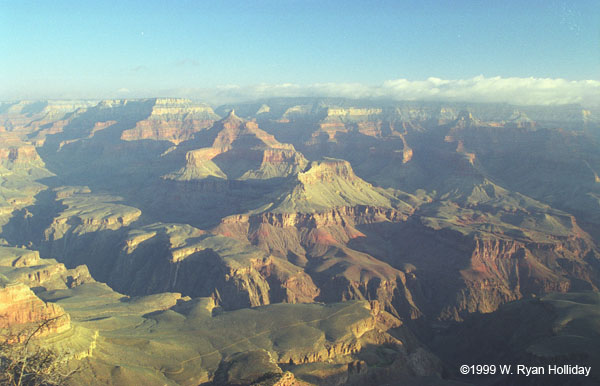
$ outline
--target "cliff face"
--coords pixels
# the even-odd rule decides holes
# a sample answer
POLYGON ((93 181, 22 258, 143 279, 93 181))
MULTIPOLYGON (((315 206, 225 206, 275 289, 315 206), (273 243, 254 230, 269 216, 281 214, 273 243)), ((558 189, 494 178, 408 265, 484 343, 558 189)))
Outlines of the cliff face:
MULTIPOLYGON (((455 324, 433 338, 428 346, 451 366, 459 366, 472 360, 482 360, 490 363, 508 357, 512 365, 538 366, 542 364, 551 362, 561 367, 574 361, 580 366, 590 366, 593 370, 600 362, 596 347, 599 337, 592 326, 598 322, 599 298, 598 293, 590 292, 575 292, 573 293, 558 293, 550 295, 524 299, 502 306, 492 313, 470 315, 463 323, 455 324)), ((544 374, 537 377, 545 385, 558 386, 564 384, 564 379, 556 379, 555 375, 544 374)), ((514 383, 509 375, 496 375, 494 383, 514 383)), ((600 377, 592 370, 586 380, 593 384, 600 381, 600 377)), ((461 379, 457 372, 449 375, 450 379, 461 379)), ((528 379, 515 384, 522 385, 531 384, 528 379)))
POLYGON ((336 208, 324 213, 308 214, 282 214, 270 213, 232 217, 218 228, 218 232, 261 247, 265 252, 227 238, 207 234, 188 226, 160 224, 130 229, 132 222, 139 216, 139 212, 118 204, 103 202, 100 197, 83 193, 76 193, 61 200, 67 208, 46 228, 40 248, 45 256, 59 256, 69 266, 87 264, 96 278, 125 293, 138 295, 171 291, 181 292, 185 295, 214 297, 226 310, 282 302, 310 302, 316 299, 335 301, 354 299, 379 299, 392 311, 413 316, 419 313, 406 288, 404 274, 368 256, 344 249, 343 245, 350 239, 363 236, 354 226, 379 221, 396 221, 406 218, 406 214, 394 209, 363 206, 336 208), (308 257, 323 260, 308 271, 302 268, 308 257), (330 270, 339 271, 339 275, 327 276, 330 270), (289 263, 286 257, 291 252, 294 256, 289 263), (87 209, 94 202, 94 211, 87 209))
POLYGON ((71 269, 66 269, 64 265, 52 259, 42 259, 37 251, 25 249, 0 246, 0 329, 5 329, 9 336, 13 333, 18 335, 17 339, 25 339, 39 327, 42 326, 36 336, 49 336, 69 330, 71 326, 71 319, 69 314, 59 305, 55 303, 45 302, 36 295, 48 291, 58 291, 76 287, 83 284, 95 282, 84 265, 71 269))
POLYGON ((386 186, 391 183, 382 184, 377 176, 381 176, 381 180, 394 180, 396 184, 402 180, 397 178, 397 174, 405 169, 403 165, 410 165, 415 156, 415 139, 424 128, 417 122, 404 122, 373 117, 367 120, 355 122, 339 122, 332 126, 324 127, 322 123, 320 128, 312 132, 309 139, 301 137, 292 143, 311 159, 318 159, 325 156, 348 161, 359 177, 375 185, 386 186))
MULTIPOLYGON (((80 383, 198 384, 216 380, 222 371, 226 380, 243 379, 255 364, 257 379, 272 371, 273 383, 307 379, 315 382, 362 385, 412 381, 414 375, 435 377, 441 373, 439 363, 408 331, 400 320, 466 320, 471 314, 492 313, 505 303, 550 292, 597 291, 600 286, 598 264, 600 158, 594 132, 598 127, 596 113, 572 106, 545 108, 477 104, 290 99, 240 106, 240 118, 227 107, 218 108, 221 120, 209 107, 186 100, 148 99, 104 101, 63 114, 49 102, 0 105, 0 245, 38 247, 41 255, 23 248, 0 248, 0 281, 4 292, 3 311, 14 325, 31 325, 67 309, 75 328, 54 337, 86 357, 94 367, 80 383)), ((596 325, 587 320, 551 327, 577 337, 583 325, 596 325)), ((573 307, 573 301, 557 301, 558 306, 573 307)))
MULTIPOLYGON (((467 103, 409 101, 385 103, 352 100, 308 98, 300 104, 296 101, 283 99, 269 101, 269 110, 267 114, 263 114, 274 120, 283 121, 307 121, 311 122, 332 119, 343 120, 347 122, 357 122, 369 120, 381 120, 405 122, 432 122, 436 124, 446 124, 456 120, 462 111, 467 111, 480 120, 510 126, 516 121, 527 122, 533 121, 548 127, 563 127, 571 129, 578 129, 593 113, 577 105, 549 106, 517 106, 505 104, 467 103)), ((258 103, 252 112, 248 111, 248 115, 257 115, 258 103)), ((235 107, 241 110, 244 106, 228 106, 227 108, 235 107)), ((593 121, 598 122, 598 118, 594 116, 593 121)))
POLYGON ((469 269, 461 271, 466 287, 458 293, 455 308, 449 307, 442 313, 456 316, 460 314, 478 312, 491 312, 497 309, 502 304, 530 295, 539 295, 552 292, 568 292, 576 282, 579 288, 583 285, 589 289, 596 288, 597 283, 567 267, 572 265, 583 267, 586 263, 578 259, 573 260, 564 255, 577 255, 586 253, 578 248, 574 250, 566 243, 547 244, 525 243, 499 239, 491 240, 476 239, 469 269))
POLYGON ((10 284, 0 288, 0 328, 18 330, 32 326, 36 327, 45 321, 52 319, 54 320, 41 330, 37 335, 46 335, 64 331, 70 329, 70 317, 60 306, 52 303, 45 303, 34 294, 29 287, 23 284, 10 284))
POLYGON ((42 164, 39 156, 36 151, 34 146, 30 145, 22 145, 24 146, 16 147, 4 148, 0 149, 0 162, 3 162, 15 164, 24 163, 28 163, 36 161, 42 164))
POLYGON ((145 139, 169 141, 176 145, 192 138, 194 133, 206 129, 213 122, 210 120, 199 120, 187 119, 182 121, 164 120, 151 120, 141 121, 137 123, 135 128, 123 131, 121 138, 126 141, 144 140, 145 139))
POLYGON ((346 109, 342 108, 327 108, 327 116, 336 116, 365 117, 371 115, 376 115, 381 114, 383 110, 380 108, 351 108, 346 109))
POLYGON ((506 182, 505 187, 574 214, 583 222, 598 222, 597 214, 598 202, 591 198, 597 195, 597 176, 600 169, 600 158, 597 151, 597 140, 578 131, 518 128, 506 130, 490 127, 451 129, 448 136, 454 143, 461 144, 462 149, 475 157, 480 168, 506 182))
POLYGON ((21 137, 18 133, 2 133, 2 139, 0 142, 0 167, 2 167, 17 173, 27 172, 40 174, 41 173, 35 169, 41 169, 45 166, 36 149, 29 141, 21 137))
POLYGON ((224 235, 246 241, 277 256, 285 257, 295 265, 302 267, 318 286, 320 294, 317 299, 328 302, 355 299, 377 299, 389 309, 396 313, 413 317, 420 315, 418 308, 413 302, 410 292, 406 286, 406 279, 403 273, 367 255, 344 247, 350 240, 366 236, 356 229, 357 225, 386 221, 400 221, 406 218, 406 214, 397 210, 364 206, 334 208, 324 213, 274 213, 270 212, 252 215, 232 216, 225 218, 215 231, 224 235))
POLYGON ((259 128, 256 122, 244 120, 238 117, 231 111, 227 117, 217 122, 207 131, 206 136, 212 140, 211 146, 187 151, 185 156, 186 164, 178 171, 165 175, 164 178, 182 181, 201 180, 210 177, 235 180, 262 180, 285 177, 302 170, 308 161, 290 145, 278 142, 273 135, 267 133, 259 128))
POLYGON ((70 266, 86 264, 97 278, 108 283, 117 290, 132 295, 140 295, 164 292, 180 292, 185 295, 212 297, 227 310, 269 304, 273 302, 302 302, 313 301, 318 294, 318 290, 307 275, 292 265, 258 250, 230 239, 209 234, 189 226, 174 224, 154 224, 139 228, 127 228, 128 222, 122 221, 111 222, 98 220, 83 222, 57 218, 48 228, 41 246, 43 253, 48 255, 59 254, 64 262, 70 266), (81 250, 92 250, 84 255, 81 250))
MULTIPOLYGON (((389 330, 407 332, 400 321, 382 310, 378 302, 350 302, 344 309, 337 306, 328 313, 314 313, 314 308, 304 308, 306 314, 294 321, 289 320, 288 307, 283 305, 271 308, 281 313, 278 321, 281 330, 269 329, 270 321, 265 327, 264 336, 273 343, 272 350, 255 350, 233 353, 222 358, 212 380, 212 385, 238 384, 258 384, 258 378, 284 381, 287 377, 282 368, 294 373, 296 379, 309 380, 313 383, 324 384, 373 385, 378 384, 382 381, 401 375, 439 376, 441 369, 439 360, 421 347, 407 333, 402 340, 393 336, 389 330), (381 360, 381 350, 378 355, 375 347, 385 345, 389 366, 373 366, 376 360, 381 360), (353 315, 354 322, 346 323, 349 315, 353 315)), ((248 322, 252 323, 256 316, 248 314, 248 322)))
MULTIPOLYGON (((204 246, 178 250, 166 245, 153 270, 135 247, 130 251, 114 248, 106 262, 98 256, 80 261, 78 257, 90 245, 107 252, 102 243, 125 243, 142 212, 113 201, 107 205, 94 200, 82 205, 64 197, 62 203, 71 208, 53 218, 43 237, 42 250, 45 256, 61 256, 71 266, 88 261, 93 272, 127 292, 141 291, 144 278, 149 279, 151 291, 172 290, 225 298, 233 306, 266 304, 276 301, 298 301, 376 298, 395 311, 402 306, 406 315, 418 315, 433 296, 424 289, 434 281, 434 265, 412 271, 405 266, 414 260, 396 262, 391 251, 403 247, 397 243, 383 256, 365 229, 374 224, 400 224, 413 215, 465 234, 477 223, 477 232, 491 230, 493 237, 479 235, 454 241, 468 265, 450 264, 456 277, 440 286, 448 298, 440 302, 427 314, 454 318, 466 312, 487 311, 529 292, 571 289, 571 276, 595 288, 594 275, 580 257, 595 255, 588 240, 585 248, 564 247, 561 239, 553 243, 551 228, 562 229, 564 218, 550 213, 545 220, 524 196, 511 195, 485 177, 497 152, 509 151, 505 145, 523 139, 534 149, 538 140, 531 110, 491 111, 481 106, 443 105, 411 103, 390 107, 348 106, 342 105, 255 106, 262 113, 256 119, 276 135, 259 128, 257 121, 240 118, 233 113, 209 126, 189 133, 159 158, 168 162, 185 160, 185 167, 164 177, 182 180, 156 182, 154 173, 148 171, 149 185, 141 199, 129 192, 128 203, 144 202, 146 216, 174 222, 206 217, 221 223, 214 231, 260 248, 268 255, 249 259, 241 266, 233 266, 230 260, 204 246), (277 132, 278 122, 271 120, 280 113, 293 123, 305 118, 306 127, 293 126, 303 134, 277 132), (328 158, 310 162, 290 144, 280 142, 282 135, 317 156, 340 154, 349 160, 328 158), (191 275, 200 264, 208 264, 221 280, 204 277, 205 287, 191 275), (430 202, 444 202, 440 207, 422 209, 430 202), (137 264, 147 266, 143 272, 134 271, 137 264), (124 279, 129 275, 137 278, 133 284, 124 279), (239 304, 230 299, 241 293, 239 304), (354 246, 363 243, 365 247, 357 251, 354 246), (404 188, 415 195, 396 191, 404 188), (410 205, 397 199, 405 196, 410 205), (377 184, 395 189, 380 189, 377 184), (539 228, 534 236, 531 227, 539 228)), ((121 140, 116 147, 111 141, 124 138, 134 147, 146 142, 137 139, 167 137, 183 130, 183 126, 159 134, 162 126, 180 122, 193 126, 195 121, 216 119, 209 108, 184 100, 103 101, 94 107, 80 110, 68 119, 60 138, 59 152, 115 154, 115 166, 126 160, 143 164, 132 151, 130 158, 121 140), (149 137, 144 133, 144 124, 158 129, 149 137)), ((557 147, 560 138, 567 140, 561 151, 591 153, 576 136, 552 133, 547 143, 557 147)), ((593 157, 581 160, 596 182, 596 161, 593 157)), ((159 234, 141 243, 157 247, 164 242, 159 234)), ((433 257, 444 260, 445 253, 437 249, 433 257)), ((109 187, 119 193, 121 181, 109 187)), ((92 157, 95 164, 103 157, 92 157)), ((50 149, 44 146, 46 158, 50 149)))
POLYGON ((414 217, 406 222, 367 224, 360 229, 367 237, 353 239, 347 244, 352 248, 369 254, 403 272, 414 304, 426 315, 434 318, 459 320, 471 313, 494 311, 502 304, 531 295, 540 295, 551 292, 564 292, 576 289, 596 290, 598 283, 595 263, 598 259, 594 244, 586 234, 576 234, 577 227, 565 234, 544 235, 535 234, 515 240, 495 229, 496 233, 479 231, 465 232, 465 223, 458 227, 447 226, 438 228, 423 225, 423 219, 414 217))
POLYGON ((230 216, 223 219, 221 224, 216 228, 217 232, 227 236, 244 239, 255 245, 263 246, 270 251, 284 253, 285 249, 279 249, 276 243, 276 238, 270 237, 269 231, 277 232, 278 228, 286 232, 296 233, 296 236, 290 236, 289 240, 296 240, 302 244, 315 244, 320 241, 344 244, 353 238, 365 236, 354 227, 359 224, 366 224, 384 221, 401 221, 407 219, 407 214, 396 209, 376 207, 364 205, 359 205, 352 207, 346 206, 330 209, 324 212, 310 213, 281 213, 267 212, 255 214, 239 215, 230 216), (337 228, 328 235, 327 227, 337 228))
POLYGON ((121 135, 121 140, 131 141, 147 139, 169 141, 176 145, 184 141, 191 139, 195 133, 208 128, 218 117, 210 107, 206 105, 197 104, 187 99, 155 99, 151 112, 148 118, 137 122, 134 128, 123 131, 121 135))
POLYGON ((82 265, 71 269, 67 269, 64 264, 60 263, 53 259, 41 259, 38 251, 35 251, 22 248, 13 248, 0 246, 0 274, 8 280, 8 283, 20 283, 37 290, 54 290, 58 289, 71 288, 81 284, 94 281, 88 272, 87 267, 82 265))

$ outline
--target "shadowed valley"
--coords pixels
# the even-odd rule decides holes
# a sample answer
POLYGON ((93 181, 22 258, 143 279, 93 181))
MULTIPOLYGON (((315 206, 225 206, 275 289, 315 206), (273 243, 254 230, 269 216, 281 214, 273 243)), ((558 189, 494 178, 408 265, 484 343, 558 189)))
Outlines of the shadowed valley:
MULTIPOLYGON (((442 385, 480 384, 480 379, 458 375, 457 366, 483 357, 490 362, 541 363, 551 358, 580 358, 593 366, 599 359, 588 340, 598 338, 600 270, 600 113, 572 105, 550 107, 424 102, 368 101, 326 98, 283 98, 215 107, 184 99, 153 99, 138 100, 17 102, 0 104, 0 288, 1 328, 32 324, 57 315, 65 315, 37 339, 84 365, 72 380, 73 384, 222 385, 377 385, 381 384, 442 385), (503 348, 506 357, 483 348, 473 351, 461 340, 466 337, 503 348)), ((505 377, 487 378, 488 385, 509 384, 505 377)))

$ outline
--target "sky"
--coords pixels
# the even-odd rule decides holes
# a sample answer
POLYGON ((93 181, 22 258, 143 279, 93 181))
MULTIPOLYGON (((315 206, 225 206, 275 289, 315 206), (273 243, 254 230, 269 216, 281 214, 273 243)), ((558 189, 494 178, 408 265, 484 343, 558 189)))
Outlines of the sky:
POLYGON ((0 0, 0 99, 149 97, 154 96, 173 96, 246 99, 259 96, 306 95, 418 98, 475 99, 500 93, 503 99, 519 98, 541 103, 587 102, 600 94, 600 2, 596 0, 457 0, 451 1, 409 0, 335 1, 331 0, 163 1, 60 1, 0 0))

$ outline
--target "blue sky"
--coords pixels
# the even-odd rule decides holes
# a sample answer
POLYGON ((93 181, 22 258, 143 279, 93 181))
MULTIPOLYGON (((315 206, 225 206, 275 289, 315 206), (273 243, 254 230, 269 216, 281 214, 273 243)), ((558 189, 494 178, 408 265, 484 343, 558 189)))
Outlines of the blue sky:
POLYGON ((73 97, 106 97, 126 93, 136 96, 233 85, 244 87, 261 84, 277 85, 287 83, 306 85, 323 83, 377 85, 393 79, 424 80, 430 77, 456 80, 476 77, 561 78, 573 81, 589 79, 600 80, 600 3, 596 0, 564 1, 542 0, 464 1, 314 1, 310 0, 204 1, 0 1, 0 98, 73 97))

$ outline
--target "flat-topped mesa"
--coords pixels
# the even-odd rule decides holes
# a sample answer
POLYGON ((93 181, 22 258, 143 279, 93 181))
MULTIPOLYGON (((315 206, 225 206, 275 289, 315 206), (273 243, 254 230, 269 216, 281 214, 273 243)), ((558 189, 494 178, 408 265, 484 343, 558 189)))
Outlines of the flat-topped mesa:
POLYGON ((292 106, 286 109, 281 118, 281 122, 288 122, 297 119, 301 118, 305 118, 313 115, 313 105, 295 105, 297 106, 292 106))
POLYGON ((157 98, 152 109, 152 113, 148 119, 152 120, 175 119, 202 120, 211 120, 213 121, 219 118, 214 112, 212 108, 205 104, 196 103, 188 99, 172 98, 157 98))
POLYGON ((14 165, 28 164, 35 163, 40 165, 38 166, 43 166, 43 162, 39 156, 34 146, 29 144, 21 144, 17 146, 2 147, 0 144, 0 164, 5 165, 9 164, 14 165))
POLYGON ((94 122, 99 122, 113 120, 120 122, 125 121, 139 121, 145 119, 150 116, 153 107, 155 103, 154 99, 116 99, 112 100, 102 100, 95 106, 85 109, 79 109, 73 116, 78 117, 83 121, 77 124, 86 123, 93 126, 94 122))
MULTIPOLYGON (((228 230, 229 226, 233 229, 234 225, 244 224, 243 229, 258 224, 264 224, 275 227, 282 228, 288 227, 299 228, 317 228, 335 226, 343 226, 341 227, 353 226, 357 224, 367 224, 386 221, 397 222, 406 220, 408 214, 392 208, 385 208, 360 205, 352 207, 344 207, 334 208, 317 213, 300 213, 266 212, 255 214, 233 215, 223 218, 220 224, 214 231, 237 239, 246 240, 247 236, 228 230)), ((350 239, 357 237, 364 237, 364 234, 348 228, 350 234, 342 235, 345 238, 340 242, 346 242, 350 239)), ((254 235, 257 236, 269 236, 268 235, 254 235)))
POLYGON ((296 175, 296 182, 292 188, 285 191, 277 201, 276 205, 269 208, 269 211, 277 213, 320 213, 334 208, 347 207, 353 207, 357 205, 362 205, 385 208, 391 208, 396 199, 384 191, 377 188, 355 175, 349 162, 331 158, 327 158, 322 161, 313 161, 308 168, 296 175))
POLYGON ((67 269, 64 264, 60 263, 53 259, 44 259, 40 258, 39 252, 22 248, 0 246, 0 284, 5 277, 5 283, 9 284, 18 283, 23 284, 31 288, 36 288, 36 291, 72 288, 81 284, 95 281, 91 277, 85 265, 78 266, 72 269, 67 269))
POLYGON ((188 99, 162 98, 153 99, 153 105, 148 118, 137 122, 134 128, 124 131, 120 139, 129 141, 142 139, 165 140, 172 142, 176 145, 186 140, 191 139, 194 133, 206 129, 211 126, 213 122, 219 118, 214 112, 211 107, 205 104, 196 103, 188 99))
POLYGON ((327 117, 338 117, 357 118, 361 118, 365 119, 369 117, 369 116, 378 115, 383 112, 383 108, 357 108, 353 107, 347 108, 341 108, 331 107, 327 109, 327 117))
POLYGON ((39 264, 40 260, 39 252, 38 251, 19 248, 7 247, 0 247, 0 266, 11 267, 17 268, 39 264))
POLYGON ((22 101, 5 103, 0 103, 0 114, 11 115, 27 115, 31 117, 46 119, 46 120, 51 118, 58 119, 68 113, 83 107, 90 107, 98 103, 97 101, 87 100, 26 100, 22 101))
MULTIPOLYGON (((141 217, 141 210, 133 207, 115 203, 114 197, 84 193, 75 193, 72 195, 60 200, 65 209, 55 217, 44 232, 44 237, 48 240, 57 240, 66 237, 68 238, 96 232, 110 230, 114 231, 129 225, 141 217)), ((58 249, 48 255, 55 256, 60 256, 63 252, 64 246, 57 244, 58 249)))
POLYGON ((305 184, 313 184, 317 182, 332 182, 337 178, 342 178, 348 180, 354 180, 358 178, 355 174, 349 162, 341 159, 325 158, 324 160, 312 162, 309 169, 298 175, 298 179, 305 184))
POLYGON ((306 161, 303 156, 292 148, 271 148, 269 149, 265 149, 263 153, 263 163, 289 163, 287 162, 296 163, 305 163, 306 161))

